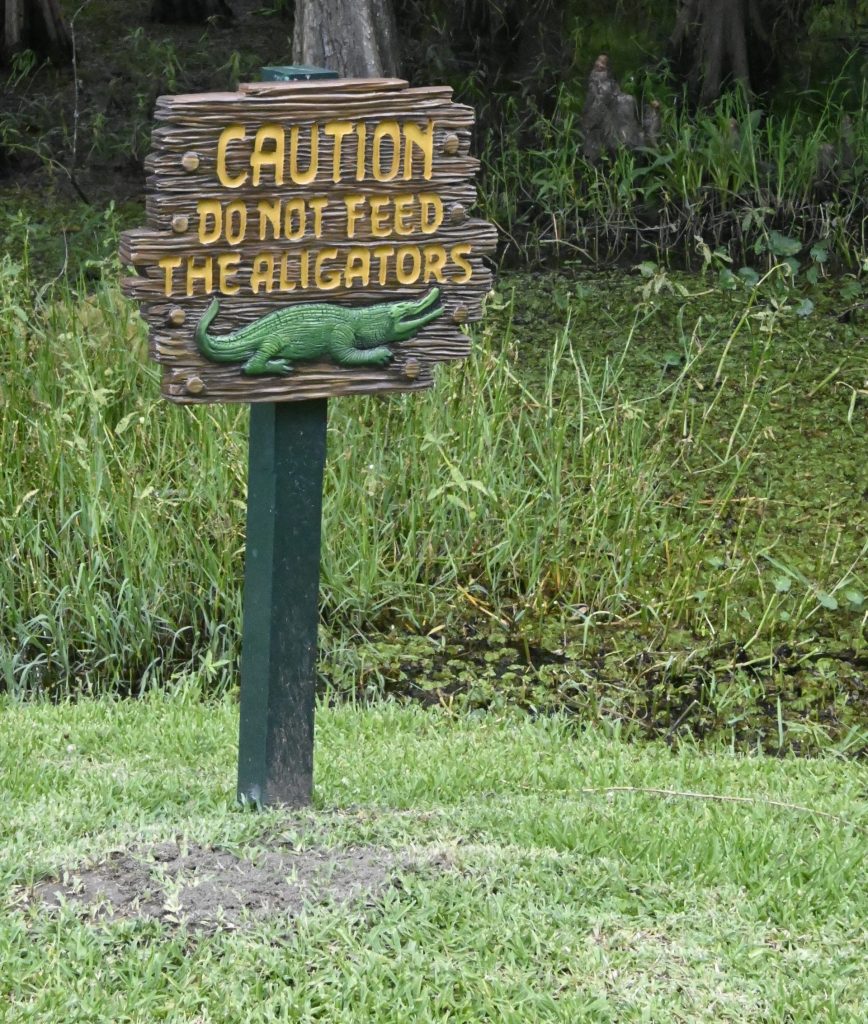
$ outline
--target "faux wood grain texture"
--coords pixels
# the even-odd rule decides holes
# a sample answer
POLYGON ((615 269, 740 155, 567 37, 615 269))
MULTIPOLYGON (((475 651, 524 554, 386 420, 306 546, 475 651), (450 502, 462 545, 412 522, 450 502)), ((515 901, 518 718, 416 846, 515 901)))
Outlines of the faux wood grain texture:
MULTIPOLYGON (((150 329, 151 356, 163 365, 163 394, 172 401, 184 403, 286 401, 342 395, 416 390, 431 386, 435 364, 467 357, 470 348, 463 324, 479 319, 492 276, 483 258, 496 247, 496 231, 492 224, 467 216, 477 194, 472 180, 480 165, 469 153, 473 111, 452 101, 448 87, 410 88, 399 78, 256 83, 240 86, 238 92, 161 97, 157 102, 151 153, 146 160, 147 186, 146 227, 123 233, 120 258, 134 273, 123 281, 124 293, 138 301, 150 329), (225 335, 289 304, 319 302, 357 307, 421 296, 437 283, 444 313, 410 340, 391 346, 395 358, 385 368, 346 368, 330 363, 298 363, 290 376, 244 377, 240 363, 212 363, 200 354, 194 339, 195 326, 215 295, 221 304, 211 332, 225 335), (319 172, 310 183, 274 182, 274 166, 264 166, 259 184, 252 182, 250 155, 255 134, 263 125, 279 125, 288 133, 294 128, 296 166, 304 170, 311 159, 311 130, 317 125, 319 172), (416 149, 408 165, 398 153, 398 171, 392 180, 371 180, 375 128, 385 120, 433 134, 430 176, 423 176, 424 155, 416 149), (357 278, 327 290, 301 286, 298 268, 305 252, 337 251, 327 268, 343 268, 349 253, 379 247, 381 264, 371 255, 371 283, 363 287, 357 278), (403 205, 400 222, 381 220, 376 231, 367 212, 356 221, 352 238, 347 237, 347 202, 360 195, 363 212, 372 197, 389 211, 421 193, 442 202, 442 224, 427 220, 423 233, 421 206, 403 205), (439 247, 447 253, 447 262, 409 284, 399 283, 393 257, 381 256, 389 247, 439 247), (236 226, 246 217, 245 236, 207 241, 214 214, 199 213, 203 199, 233 205, 236 226), (303 239, 287 237, 282 218, 274 238, 274 221, 260 212, 260 206, 301 200, 321 202, 317 221, 311 206, 288 222, 296 233, 305 227, 303 239), (364 138, 364 179, 356 181, 359 153, 355 135, 346 137, 336 166, 334 138, 323 133, 322 126, 329 121, 350 122, 364 138), (288 260, 282 288, 276 270, 271 293, 260 280, 254 295, 252 277, 255 260, 266 254, 278 262, 288 260), (218 178, 218 139, 228 125, 242 126, 246 136, 225 147, 223 167, 232 179, 248 176, 241 187, 229 188, 218 178), (220 294, 216 258, 228 254, 238 257, 230 284, 239 294, 220 294), (214 272, 210 290, 205 279, 194 279, 187 296, 186 261, 200 269, 209 258, 214 272), (183 263, 170 277, 173 294, 166 295, 166 274, 157 261, 179 257, 183 263), (450 259, 455 246, 461 259, 450 259)), ((378 154, 385 169, 393 165, 392 139, 378 140, 378 154)), ((410 253, 403 267, 416 265, 410 253)))

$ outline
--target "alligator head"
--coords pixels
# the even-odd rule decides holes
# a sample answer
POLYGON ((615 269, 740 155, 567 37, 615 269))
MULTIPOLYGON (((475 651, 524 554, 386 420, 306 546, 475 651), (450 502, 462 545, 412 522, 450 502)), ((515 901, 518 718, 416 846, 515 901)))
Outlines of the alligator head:
POLYGON ((410 338, 425 326, 441 316, 445 308, 439 304, 440 290, 436 286, 418 299, 393 302, 367 307, 358 311, 357 339, 377 343, 387 343, 404 341, 410 338))

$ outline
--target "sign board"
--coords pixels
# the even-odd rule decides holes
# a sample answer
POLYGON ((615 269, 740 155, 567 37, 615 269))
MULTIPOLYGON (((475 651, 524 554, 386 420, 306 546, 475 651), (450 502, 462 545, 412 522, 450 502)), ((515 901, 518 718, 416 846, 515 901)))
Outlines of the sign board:
POLYGON ((120 257, 138 275, 124 280, 124 292, 138 301, 150 329, 151 354, 163 367, 163 395, 175 402, 268 402, 419 389, 431 385, 434 364, 467 356, 470 344, 460 325, 478 319, 492 278, 481 257, 495 249, 496 235, 493 225, 467 216, 476 196, 473 180, 479 162, 468 155, 474 112, 453 101, 448 87, 409 88, 406 82, 382 78, 242 84, 237 92, 170 96, 158 99, 152 152, 148 158, 147 227, 123 234, 120 257))

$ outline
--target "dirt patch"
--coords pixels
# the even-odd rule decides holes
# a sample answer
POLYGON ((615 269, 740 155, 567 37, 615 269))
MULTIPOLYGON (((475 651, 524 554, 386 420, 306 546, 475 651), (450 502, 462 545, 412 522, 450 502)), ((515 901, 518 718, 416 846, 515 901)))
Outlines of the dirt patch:
POLYGON ((272 915, 294 916, 309 906, 357 903, 375 897, 397 881, 395 875, 404 870, 414 870, 417 865, 383 848, 264 850, 242 857, 228 851, 189 844, 168 843, 114 853, 96 865, 63 871, 59 879, 35 884, 29 902, 53 909, 65 904, 77 906, 97 920, 158 920, 199 930, 234 929, 272 915))

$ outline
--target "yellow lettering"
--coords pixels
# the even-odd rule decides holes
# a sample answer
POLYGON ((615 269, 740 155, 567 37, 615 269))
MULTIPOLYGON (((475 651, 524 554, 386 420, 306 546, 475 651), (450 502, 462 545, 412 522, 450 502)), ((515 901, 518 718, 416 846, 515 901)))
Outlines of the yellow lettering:
POLYGON ((300 147, 300 126, 292 126, 290 136, 290 176, 294 184, 308 184, 316 178, 318 170, 318 126, 314 124, 309 127, 309 142, 310 154, 307 170, 301 171, 298 165, 298 159, 300 147))
POLYGON ((450 256, 453 262, 461 268, 464 273, 460 276, 453 279, 455 284, 462 284, 467 282, 471 279, 473 270, 472 266, 465 257, 469 255, 472 249, 470 244, 464 243, 453 246, 450 251, 450 256))
POLYGON ((382 238, 388 237, 390 233, 386 215, 383 210, 390 202, 390 198, 385 196, 371 196, 369 200, 371 211, 371 233, 373 237, 382 238))
POLYGON ((363 122, 356 125, 354 130, 357 137, 356 148, 356 181, 364 181, 366 169, 365 162, 367 130, 367 125, 363 122))
POLYGON ((231 282, 230 278, 234 276, 238 271, 240 260, 240 254, 234 253, 221 254, 217 256, 219 288, 220 293, 230 295, 237 294, 240 290, 239 286, 231 282))
POLYGON ((413 152, 414 148, 421 151, 423 159, 423 177, 427 180, 432 177, 432 169, 434 145, 434 122, 429 119, 426 128, 421 128, 412 122, 404 124, 405 149, 404 154, 404 169, 403 176, 406 181, 413 177, 413 152))
POLYGON ((227 150, 230 143, 236 140, 242 140, 246 138, 246 130, 243 125, 235 124, 229 126, 222 131, 219 137, 217 151, 217 162, 216 166, 218 179, 221 185, 228 188, 239 188, 246 182, 248 175, 247 171, 236 175, 230 175, 227 166, 227 150))
POLYGON ((260 200, 257 205, 259 216, 259 237, 260 241, 265 241, 267 234, 267 227, 270 226, 271 232, 271 238, 276 239, 279 237, 280 227, 281 200, 277 199, 272 202, 265 200, 260 200))
POLYGON ((441 197, 434 193, 419 193, 418 197, 420 205, 420 221, 421 231, 426 234, 430 234, 436 232, 443 222, 443 203, 441 197))
POLYGON ((378 283, 382 286, 387 283, 388 275, 388 259, 395 254, 395 246, 375 246, 372 251, 372 257, 378 261, 378 283))
POLYGON ((438 245, 424 246, 423 253, 424 261, 423 280, 425 284, 434 279, 438 282, 444 282, 443 272, 447 261, 447 252, 444 246, 438 245))
POLYGON ((353 132, 353 125, 349 122, 343 121, 327 122, 323 127, 323 133, 334 137, 333 168, 332 179, 335 184, 341 181, 342 139, 353 132))
POLYGON ((186 267, 186 296, 192 296, 195 291, 195 283, 199 281, 203 282, 203 294, 209 294, 213 287, 213 261, 211 257, 204 257, 199 266, 195 257, 188 257, 186 267))
POLYGON ((218 200, 202 200, 197 204, 198 222, 198 238, 200 243, 204 245, 211 245, 220 238, 222 231, 222 206, 218 200), (208 223, 209 218, 213 219, 213 227, 209 228, 208 223))
POLYGON ((372 160, 373 166, 373 175, 376 180, 383 182, 393 180, 397 175, 400 168, 400 129, 398 123, 394 121, 386 121, 378 124, 374 131, 372 160), (391 143, 390 152, 388 147, 386 151, 390 156, 391 162, 387 171, 383 166, 383 142, 388 139, 391 143))
POLYGON ((289 263, 290 257, 288 254, 284 254, 281 259, 280 264, 279 291, 291 291, 295 289, 296 285, 295 281, 291 280, 289 276, 289 263))
POLYGON ((269 123, 259 128, 255 138, 253 152, 250 158, 250 164, 253 170, 252 181, 253 186, 259 186, 261 181, 263 168, 272 167, 274 172, 274 185, 283 185, 284 179, 285 149, 285 131, 279 124, 269 123))
POLYGON ((340 270, 334 269, 328 272, 328 274, 324 273, 322 264, 327 260, 335 259, 338 255, 338 249, 331 247, 317 251, 315 263, 315 283, 317 288, 324 290, 330 290, 336 288, 340 285, 341 277, 340 270))
POLYGON ((225 212, 225 234, 227 242, 231 245, 237 245, 245 239, 247 224, 247 208, 244 200, 236 200, 227 206, 225 212))
POLYGON ((300 283, 302 289, 307 289, 309 286, 309 250, 301 250, 300 255, 300 283))
POLYGON ((250 282, 251 291, 255 294, 259 293, 260 285, 266 294, 270 294, 273 289, 274 267, 274 258, 272 254, 262 253, 254 258, 250 282))
POLYGON ((406 246, 398 248, 396 256, 396 273, 399 284, 412 284, 419 280, 421 269, 421 254, 418 246, 406 246), (406 263, 408 256, 411 263, 411 270, 406 270, 406 263))
POLYGON ((313 229, 315 238, 320 238, 322 234, 322 213, 328 205, 328 199, 324 197, 314 197, 309 200, 309 204, 314 214, 314 224, 313 229))
POLYGON ((351 248, 348 253, 345 267, 344 284, 348 289, 354 280, 358 279, 362 287, 367 287, 370 282, 370 266, 371 260, 369 250, 364 248, 351 248))
POLYGON ((412 216, 414 203, 415 198, 413 194, 408 193, 406 194, 399 194, 394 197, 395 212, 394 223, 395 232, 400 235, 409 235, 413 233, 413 227, 409 220, 412 216))
POLYGON ((364 215, 358 211, 358 207, 365 201, 365 196, 361 194, 349 194, 344 197, 344 201, 346 209, 347 225, 347 235, 350 239, 355 237, 355 229, 357 221, 364 215))
POLYGON ((170 257, 163 258, 158 261, 158 265, 164 272, 164 293, 167 297, 173 295, 173 272, 180 266, 182 261, 181 257, 170 257))
POLYGON ((293 198, 286 202, 284 210, 284 235, 286 239, 293 241, 299 240, 305 235, 306 226, 305 201, 300 198, 293 198), (295 217, 295 225, 292 224, 295 217))

